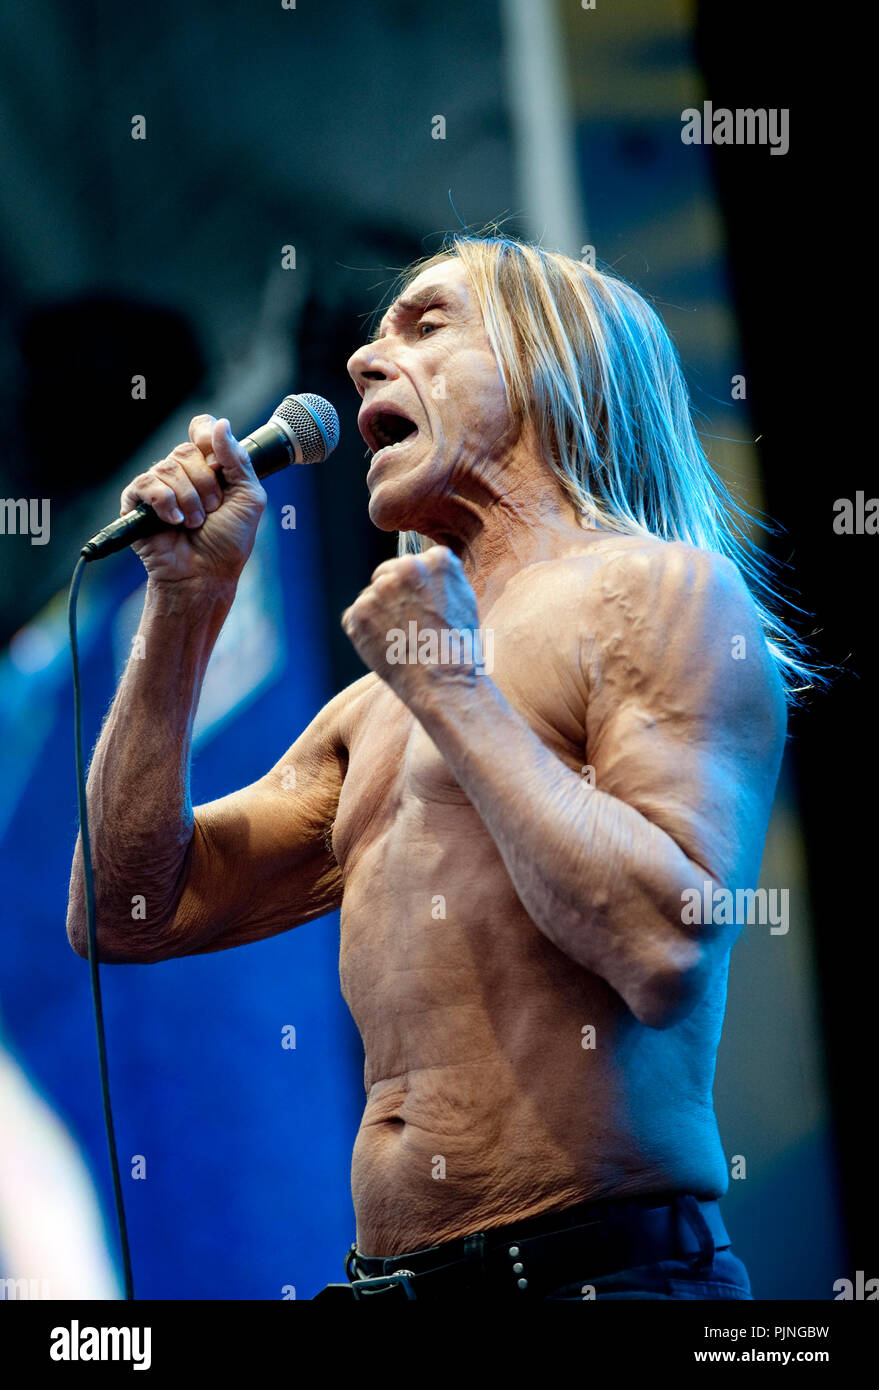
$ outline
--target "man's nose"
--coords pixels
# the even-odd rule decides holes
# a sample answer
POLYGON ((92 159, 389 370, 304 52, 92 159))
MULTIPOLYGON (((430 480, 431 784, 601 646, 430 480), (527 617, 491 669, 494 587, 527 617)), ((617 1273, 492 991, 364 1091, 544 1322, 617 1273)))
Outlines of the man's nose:
POLYGON ((394 379, 398 373, 391 360, 378 343, 364 345, 352 354, 347 363, 347 370, 361 395, 365 393, 366 383, 371 380, 379 380, 394 379))

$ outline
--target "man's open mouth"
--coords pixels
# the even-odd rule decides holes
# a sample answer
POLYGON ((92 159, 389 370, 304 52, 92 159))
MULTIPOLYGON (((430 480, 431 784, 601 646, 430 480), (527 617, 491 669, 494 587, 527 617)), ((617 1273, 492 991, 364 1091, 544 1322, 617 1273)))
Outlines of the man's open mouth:
POLYGON ((373 452, 377 453, 385 448, 400 446, 419 430, 414 422, 399 414, 381 411, 370 420, 368 430, 370 441, 374 446, 373 452))

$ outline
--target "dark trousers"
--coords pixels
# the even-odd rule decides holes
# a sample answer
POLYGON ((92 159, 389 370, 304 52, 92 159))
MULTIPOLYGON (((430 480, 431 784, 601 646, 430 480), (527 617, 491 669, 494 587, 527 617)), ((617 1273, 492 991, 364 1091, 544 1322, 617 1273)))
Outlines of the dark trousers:
POLYGON ((443 1302, 479 1299, 521 1304, 537 1301, 588 1301, 610 1299, 752 1299, 747 1270, 733 1253, 716 1201, 700 1201, 690 1194, 672 1193, 621 1200, 583 1203, 394 1257, 367 1257, 351 1246, 345 1264, 349 1284, 329 1285, 316 1296, 383 1306, 399 1301, 443 1302))
POLYGON ((747 1271, 742 1261, 727 1248, 716 1251, 710 1263, 700 1270, 696 1269, 686 1260, 662 1261, 584 1280, 580 1283, 565 1285, 547 1294, 545 1299, 555 1301, 582 1301, 586 1299, 648 1300, 752 1300, 752 1295, 747 1271))

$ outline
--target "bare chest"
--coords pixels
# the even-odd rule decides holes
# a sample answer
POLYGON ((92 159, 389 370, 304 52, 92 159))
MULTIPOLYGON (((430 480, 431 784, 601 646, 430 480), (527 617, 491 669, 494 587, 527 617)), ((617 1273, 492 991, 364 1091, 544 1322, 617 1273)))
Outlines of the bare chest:
MULTIPOLYGON (((467 813, 474 814, 472 806, 437 747, 412 712, 385 682, 379 682, 365 697, 349 745, 349 760, 334 824, 333 847, 343 874, 350 870, 360 855, 379 839, 397 830, 413 836, 428 825, 472 836, 467 813)), ((520 621, 514 617, 497 624, 482 650, 490 656, 485 673, 540 738, 567 765, 578 770, 586 763, 584 702, 576 649, 567 650, 544 621, 520 621)))

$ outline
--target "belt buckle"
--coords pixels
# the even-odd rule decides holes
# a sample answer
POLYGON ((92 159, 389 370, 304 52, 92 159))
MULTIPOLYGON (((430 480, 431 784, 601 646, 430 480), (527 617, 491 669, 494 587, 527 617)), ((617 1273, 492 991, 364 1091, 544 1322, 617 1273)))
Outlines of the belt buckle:
POLYGON ((406 1299, 411 1301, 417 1298, 411 1282, 415 1275, 412 1271, 404 1269, 398 1269, 387 1275, 351 1279, 351 1284, 355 1299, 359 1300, 399 1287, 403 1289, 406 1299))

